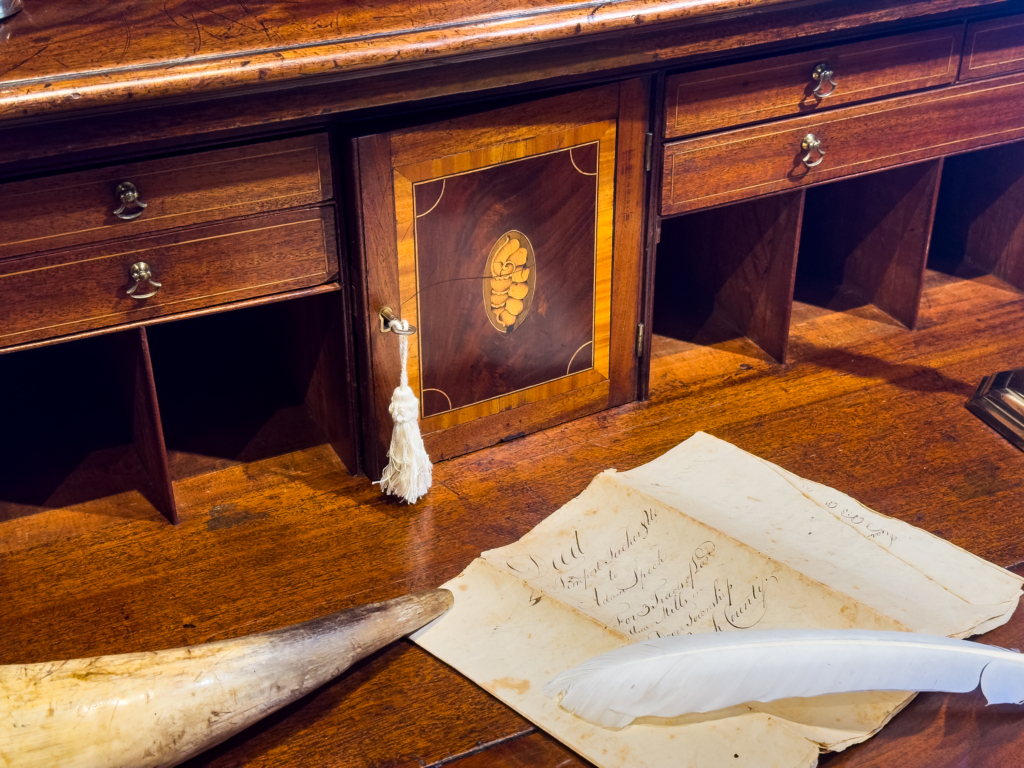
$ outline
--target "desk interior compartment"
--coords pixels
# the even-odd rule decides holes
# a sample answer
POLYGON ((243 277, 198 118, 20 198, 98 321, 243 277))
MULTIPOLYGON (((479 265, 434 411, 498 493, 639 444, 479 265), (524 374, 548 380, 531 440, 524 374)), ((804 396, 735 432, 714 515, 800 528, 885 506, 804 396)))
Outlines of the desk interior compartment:
POLYGON ((0 521, 119 495, 120 501, 103 506, 123 516, 149 515, 154 507, 173 521, 176 517, 165 462, 162 458, 159 421, 149 373, 145 329, 138 329, 0 356, 0 516, 0 521))
POLYGON ((653 332, 658 335, 701 344, 711 344, 745 335, 777 362, 785 361, 797 254, 804 204, 803 190, 684 215, 663 221, 656 262, 653 304, 653 332))
POLYGON ((839 309, 871 303, 911 330, 916 324, 943 161, 941 159, 835 182, 807 190, 794 298, 805 303, 839 309))
POLYGON ((990 274, 1020 290, 1024 290, 1024 141, 946 158, 936 214, 930 267, 936 270, 962 276, 990 274))
POLYGON ((188 319, 149 328, 150 346, 171 475, 177 481, 247 462, 257 461, 330 442, 350 473, 359 471, 351 401, 352 393, 340 290, 211 316, 188 319))

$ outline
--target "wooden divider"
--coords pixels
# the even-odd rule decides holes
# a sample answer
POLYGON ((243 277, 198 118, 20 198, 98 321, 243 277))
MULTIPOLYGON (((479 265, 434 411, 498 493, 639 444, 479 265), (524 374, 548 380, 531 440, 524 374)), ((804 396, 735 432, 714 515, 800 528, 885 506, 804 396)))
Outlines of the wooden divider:
POLYGON ((171 514, 152 491, 161 481, 155 461, 145 467, 149 449, 156 443, 147 436, 154 422, 145 419, 148 403, 136 369, 143 357, 137 329, 0 356, 0 521, 81 503, 98 498, 133 492, 141 493, 165 514, 171 514))
POLYGON ((946 159, 934 228, 931 265, 934 269, 959 274, 991 274, 1024 291, 1024 141, 946 159))
POLYGON ((340 290, 285 301, 145 327, 134 327, 0 357, 0 521, 129 492, 138 493, 173 524, 179 521, 174 485, 176 481, 244 462, 281 455, 329 441, 350 472, 358 469, 354 374, 340 290))
POLYGON ((282 304, 287 339, 288 366, 293 386, 301 395, 312 418, 318 425, 350 473, 360 474, 358 408, 354 353, 348 342, 351 337, 350 317, 344 312, 340 291, 282 304))
POLYGON ((131 339, 134 359, 133 440, 136 451, 149 477, 152 488, 152 504, 174 524, 178 524, 178 517, 154 378, 147 334, 143 326, 126 333, 131 339))
POLYGON ((785 360, 792 303, 797 251, 804 203, 803 190, 703 211, 663 221, 655 279, 653 332, 679 339, 708 343, 738 335, 747 336, 778 362, 785 360))
POLYGON ((838 292, 847 292, 879 308, 912 330, 916 324, 943 161, 939 159, 820 186, 807 191, 797 277, 799 294, 802 289, 826 298, 838 292))

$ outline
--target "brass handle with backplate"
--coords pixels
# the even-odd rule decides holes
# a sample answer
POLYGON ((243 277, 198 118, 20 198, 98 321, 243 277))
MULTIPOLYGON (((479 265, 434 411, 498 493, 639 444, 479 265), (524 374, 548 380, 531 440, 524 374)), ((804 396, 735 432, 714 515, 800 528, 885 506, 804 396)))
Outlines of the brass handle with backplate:
POLYGON ((119 207, 113 211, 114 215, 123 220, 128 221, 134 220, 140 216, 148 206, 148 204, 140 200, 138 191, 135 185, 131 182, 126 181, 119 184, 115 191, 115 194, 120 203, 119 207), (129 206, 135 206, 138 210, 131 213, 124 213, 129 206))
POLYGON ((827 63, 819 63, 812 72, 812 78, 817 84, 812 93, 821 100, 834 95, 838 87, 838 85, 834 78, 834 72, 827 63), (821 90, 826 83, 830 86, 828 91, 821 90))
POLYGON ((810 169, 818 165, 824 160, 825 152, 822 146, 822 141, 817 138, 813 133, 809 133, 803 140, 801 144, 801 149, 806 152, 802 160, 803 164, 810 169), (812 162, 811 157, 816 151, 819 155, 817 160, 812 162))
POLYGON ((130 278, 135 281, 135 284, 127 290, 127 295, 136 300, 144 300, 156 295, 163 284, 154 280, 151 267, 145 262, 137 262, 130 267, 130 278), (148 282, 152 289, 149 293, 141 294, 135 294, 136 290, 145 282, 148 282))

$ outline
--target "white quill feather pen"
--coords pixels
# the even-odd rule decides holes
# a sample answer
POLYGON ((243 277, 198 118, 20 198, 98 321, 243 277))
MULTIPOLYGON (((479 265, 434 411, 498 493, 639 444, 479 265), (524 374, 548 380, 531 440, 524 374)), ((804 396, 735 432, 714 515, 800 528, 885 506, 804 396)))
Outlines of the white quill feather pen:
POLYGON ((944 637, 899 632, 809 629, 752 631, 703 634, 646 641, 603 654, 557 676, 543 690, 550 697, 562 695, 560 706, 593 723, 607 727, 622 727, 643 716, 669 717, 713 711, 752 701, 767 702, 785 698, 865 691, 929 691, 968 692, 980 685, 989 704, 1020 703, 1024 700, 1024 656, 1017 652, 944 637))

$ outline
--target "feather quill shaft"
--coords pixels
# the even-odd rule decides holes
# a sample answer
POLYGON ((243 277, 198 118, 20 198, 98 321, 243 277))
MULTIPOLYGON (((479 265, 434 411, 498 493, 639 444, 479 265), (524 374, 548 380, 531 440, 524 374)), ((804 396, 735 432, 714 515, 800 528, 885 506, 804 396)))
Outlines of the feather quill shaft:
POLYGON ((786 698, 867 691, 927 691, 968 692, 980 685, 989 703, 1024 703, 1024 656, 1017 652, 962 640, 900 632, 814 629, 752 631, 703 634, 646 641, 603 654, 557 676, 543 689, 548 696, 562 695, 560 706, 587 720, 606 727, 623 727, 637 718, 647 716, 668 717, 713 711, 748 702, 768 702, 786 698))

